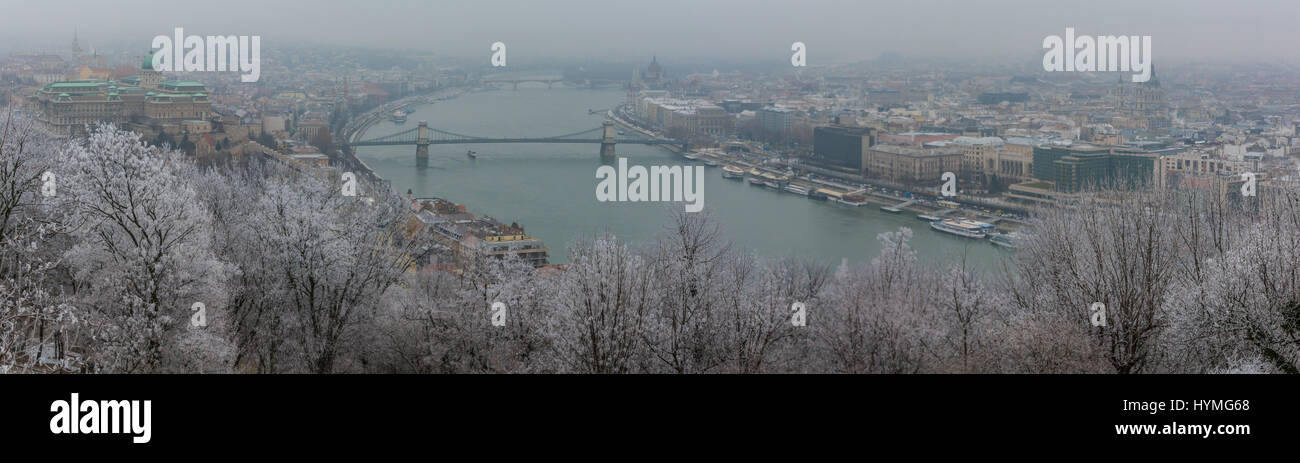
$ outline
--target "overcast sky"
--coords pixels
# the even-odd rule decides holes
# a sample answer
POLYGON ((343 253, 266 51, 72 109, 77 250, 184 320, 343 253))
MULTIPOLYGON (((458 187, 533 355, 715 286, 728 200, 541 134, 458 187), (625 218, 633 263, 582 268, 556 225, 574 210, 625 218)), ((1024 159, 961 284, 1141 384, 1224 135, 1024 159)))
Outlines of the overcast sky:
POLYGON ((792 41, 807 43, 809 65, 874 58, 885 52, 898 52, 905 56, 1007 58, 1041 55, 1041 40, 1048 34, 1062 35, 1068 25, 1087 35, 1151 35, 1156 62, 1229 59, 1294 63, 1300 60, 1300 0, 1093 0, 1059 1, 1002 0, 784 1, 756 0, 553 0, 549 1, 391 0, 339 1, 224 0, 211 2, 135 0, 61 0, 57 2, 5 0, 0 17, 0 50, 65 51, 76 28, 83 47, 96 46, 101 49, 148 48, 151 37, 168 33, 178 25, 197 35, 261 35, 263 51, 279 42, 426 49, 459 56, 488 55, 491 42, 506 42, 511 58, 523 56, 617 58, 655 53, 662 57, 764 59, 777 55, 788 59, 792 41))

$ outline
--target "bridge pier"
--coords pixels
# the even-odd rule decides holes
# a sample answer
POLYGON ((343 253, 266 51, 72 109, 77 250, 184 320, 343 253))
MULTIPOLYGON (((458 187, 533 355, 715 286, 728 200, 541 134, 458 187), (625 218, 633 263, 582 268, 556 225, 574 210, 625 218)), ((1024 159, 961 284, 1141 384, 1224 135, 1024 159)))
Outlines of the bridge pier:
POLYGON ((420 121, 418 126, 416 146, 416 159, 418 168, 428 168, 428 152, 429 148, 428 127, 427 121, 420 121))
POLYGON ((600 151, 600 157, 603 159, 613 159, 616 157, 615 152, 615 132, 613 123, 609 121, 605 121, 603 124, 603 128, 600 151))

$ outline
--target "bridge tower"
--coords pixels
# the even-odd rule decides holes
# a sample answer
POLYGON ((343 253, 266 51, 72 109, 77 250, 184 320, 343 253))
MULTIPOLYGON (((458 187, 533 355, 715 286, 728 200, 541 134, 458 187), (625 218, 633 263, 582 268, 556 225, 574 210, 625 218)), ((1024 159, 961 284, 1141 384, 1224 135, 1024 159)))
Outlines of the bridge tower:
POLYGON ((600 151, 600 155, 602 159, 615 159, 615 131, 613 123, 607 120, 603 124, 603 128, 600 151))
POLYGON ((429 145, 428 126, 427 121, 420 121, 418 125, 416 147, 416 155, 417 167, 422 168, 428 167, 428 155, 429 145))

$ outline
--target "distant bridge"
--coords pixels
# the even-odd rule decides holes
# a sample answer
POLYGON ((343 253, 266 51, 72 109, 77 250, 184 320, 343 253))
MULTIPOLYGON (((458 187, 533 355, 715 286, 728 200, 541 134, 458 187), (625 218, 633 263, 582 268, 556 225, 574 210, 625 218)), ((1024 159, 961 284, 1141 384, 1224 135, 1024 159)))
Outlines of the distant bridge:
POLYGON ((428 145, 451 144, 521 143, 581 143, 600 144, 600 157, 605 158, 615 158, 615 144, 625 143, 647 145, 681 145, 684 151, 690 147, 685 142, 661 138, 623 137, 616 136, 613 122, 606 121, 602 126, 573 133, 544 137, 504 137, 498 138, 466 135, 429 127, 426 121, 420 121, 418 127, 380 137, 350 142, 346 144, 353 147, 364 146, 379 146, 412 145, 416 146, 417 165, 421 167, 428 166, 428 145))
POLYGON ((480 82, 484 84, 511 84, 514 90, 517 90, 520 83, 533 82, 546 84, 548 89, 552 88, 553 84, 565 81, 563 77, 556 76, 548 77, 485 77, 480 82))
POLYGON ((480 84, 508 84, 512 86, 512 89, 517 90, 520 83, 542 83, 546 84, 548 89, 554 88, 552 84, 566 82, 570 85, 591 88, 613 85, 622 85, 626 81, 609 79, 571 78, 567 78, 562 76, 518 77, 489 76, 481 79, 480 84))

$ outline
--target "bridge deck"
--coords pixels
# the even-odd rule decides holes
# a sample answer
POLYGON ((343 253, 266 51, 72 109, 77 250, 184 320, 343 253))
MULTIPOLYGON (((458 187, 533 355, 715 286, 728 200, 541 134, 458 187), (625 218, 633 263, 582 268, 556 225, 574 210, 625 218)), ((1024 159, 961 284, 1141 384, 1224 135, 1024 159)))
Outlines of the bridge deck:
POLYGON ((647 145, 678 144, 683 143, 677 140, 654 138, 618 138, 606 139, 602 137, 589 138, 589 136, 599 134, 603 127, 599 127, 569 134, 546 137, 487 137, 467 135, 426 127, 426 138, 422 140, 418 135, 419 127, 367 140, 359 140, 345 143, 349 146, 431 145, 440 144, 525 143, 586 143, 597 144, 611 142, 618 144, 640 144, 647 145))
MULTIPOLYGON (((431 145, 450 144, 480 144, 503 143, 553 143, 582 144, 587 143, 598 144, 606 141, 601 139, 563 139, 541 138, 503 138, 497 139, 483 138, 481 139, 469 139, 453 140, 431 139, 426 142, 431 145)), ((421 143, 415 140, 388 140, 380 141, 365 140, 346 144, 350 146, 382 146, 405 145, 416 145, 421 143)), ((624 139, 616 139, 612 141, 617 144, 642 144, 647 145, 678 144, 682 143, 674 140, 624 139)))

